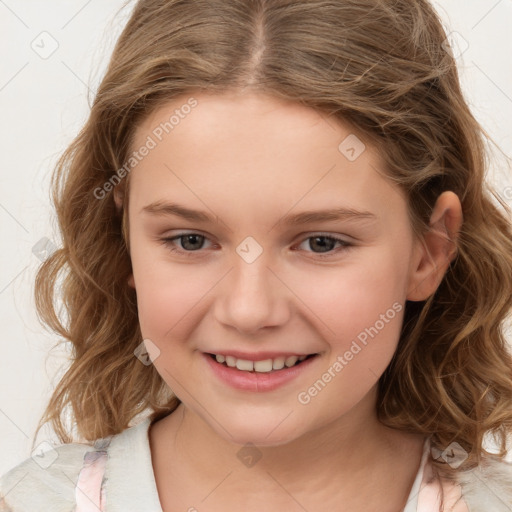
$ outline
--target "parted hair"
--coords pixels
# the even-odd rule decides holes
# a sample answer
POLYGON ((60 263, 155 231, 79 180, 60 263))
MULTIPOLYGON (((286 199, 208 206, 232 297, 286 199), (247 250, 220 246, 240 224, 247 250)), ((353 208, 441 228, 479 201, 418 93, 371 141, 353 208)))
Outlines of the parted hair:
POLYGON ((117 42, 82 129, 60 156, 52 177, 51 191, 63 244, 39 267, 35 283, 35 299, 39 320, 71 346, 70 363, 54 390, 36 431, 49 421, 62 442, 96 439, 123 432, 137 415, 149 414, 153 420, 170 414, 180 403, 152 365, 144 365, 133 353, 142 342, 135 290, 126 283, 131 270, 126 209, 130 179, 129 173, 114 184, 126 206, 116 206, 113 193, 105 185, 128 160, 136 127, 159 107, 181 95, 251 90, 294 101, 354 126, 360 136, 383 156, 386 176, 406 192, 410 220, 416 237, 422 237, 429 229, 429 219, 437 197, 447 189, 457 194, 462 204, 463 223, 456 245, 457 253, 435 293, 423 301, 407 301, 399 343, 391 363, 379 380, 377 410, 380 422, 392 428, 423 434, 441 451, 456 440, 469 456, 456 470, 438 458, 433 466, 449 476, 477 465, 483 456, 504 458, 512 425, 512 355, 505 336, 505 323, 512 308, 512 232, 509 207, 485 180, 489 163, 486 142, 491 139, 472 114, 461 90, 456 60, 438 14, 427 0, 138 0, 117 42), (500 452, 494 456, 484 448, 486 435, 493 435, 500 452), (71 424, 78 436, 69 434, 71 424), (63 311, 56 309, 60 299, 63 311))

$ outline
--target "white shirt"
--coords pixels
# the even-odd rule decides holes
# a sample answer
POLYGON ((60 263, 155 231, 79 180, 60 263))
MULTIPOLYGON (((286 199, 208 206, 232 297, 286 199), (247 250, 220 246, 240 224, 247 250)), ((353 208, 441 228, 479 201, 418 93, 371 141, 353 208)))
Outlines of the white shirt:
MULTIPOLYGON (((119 434, 89 444, 79 443, 61 444, 40 457, 36 456, 27 459, 6 473, 0 480, 0 512, 97 512, 101 510, 108 512, 162 512, 153 471, 148 433, 151 419, 147 418, 140 423, 125 430, 119 434)), ((483 487, 484 491, 474 488, 471 483, 464 490, 464 498, 470 498, 472 492, 476 490, 473 506, 461 498, 461 486, 451 487, 451 495, 455 506, 453 512, 512 512, 512 495, 505 496, 503 489, 490 494, 487 482, 483 487), (477 498, 485 500, 486 508, 479 508, 477 498)), ((435 482, 429 482, 429 461, 430 442, 426 439, 419 469, 412 486, 404 512, 438 512, 434 505, 439 488, 435 482)), ((505 477, 504 483, 509 484, 512 494, 512 464, 505 468, 500 465, 500 477, 505 477)), ((481 476, 476 481, 483 481, 481 476)))

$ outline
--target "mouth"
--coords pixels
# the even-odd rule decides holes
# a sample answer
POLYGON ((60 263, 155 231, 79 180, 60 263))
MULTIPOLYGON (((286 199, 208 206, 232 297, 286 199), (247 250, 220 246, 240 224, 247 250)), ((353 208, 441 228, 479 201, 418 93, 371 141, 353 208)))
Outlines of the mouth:
POLYGON ((268 359, 260 361, 252 361, 237 359, 231 356, 223 356, 210 353, 206 353, 213 361, 222 366, 249 373, 275 373, 301 365, 305 362, 319 355, 318 353, 301 356, 282 357, 273 359, 268 359))

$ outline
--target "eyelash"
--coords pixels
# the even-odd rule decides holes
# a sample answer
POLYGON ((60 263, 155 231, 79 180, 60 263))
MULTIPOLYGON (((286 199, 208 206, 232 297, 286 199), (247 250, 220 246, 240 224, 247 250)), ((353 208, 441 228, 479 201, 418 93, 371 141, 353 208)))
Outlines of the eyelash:
MULTIPOLYGON (((321 238, 342 244, 342 247, 335 251, 334 249, 326 253, 315 253, 312 251, 306 251, 314 254, 321 259, 329 258, 337 254, 341 251, 345 252, 355 247, 354 244, 335 236, 319 233, 317 233, 302 240, 299 245, 310 239, 317 238, 321 238)), ((185 232, 171 237, 163 238, 160 240, 162 244, 172 252, 184 255, 187 257, 194 257, 195 253, 199 253, 201 249, 193 251, 188 251, 184 249, 177 249, 173 244, 174 241, 186 236, 196 235, 202 237, 206 240, 209 238, 199 233, 193 232, 185 232)))

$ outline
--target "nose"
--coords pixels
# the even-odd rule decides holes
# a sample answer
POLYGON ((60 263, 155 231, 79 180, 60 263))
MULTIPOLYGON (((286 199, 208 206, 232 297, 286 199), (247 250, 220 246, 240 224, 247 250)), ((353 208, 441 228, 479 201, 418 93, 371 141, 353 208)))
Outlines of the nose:
POLYGON ((248 263, 237 256, 234 260, 234 266, 220 283, 214 309, 216 320, 225 325, 236 329, 241 333, 248 335, 256 333, 264 327, 275 327, 286 324, 290 315, 289 299, 290 291, 277 274, 268 264, 267 260, 261 256, 255 261, 248 263))

